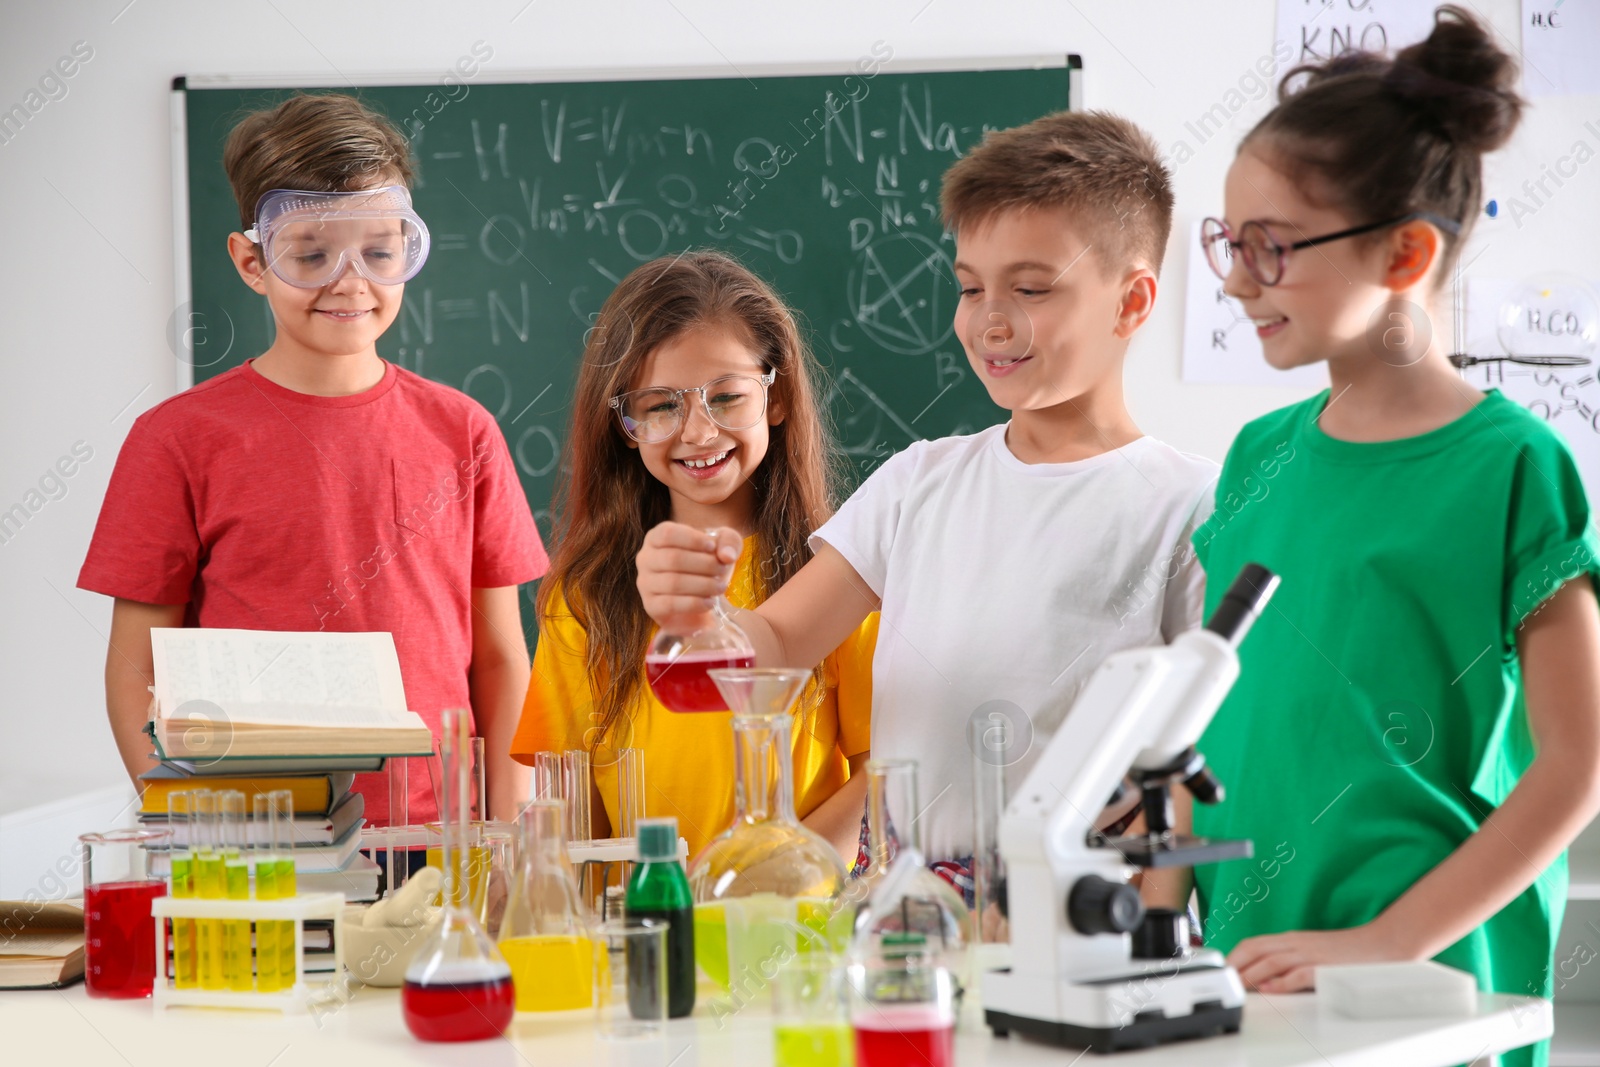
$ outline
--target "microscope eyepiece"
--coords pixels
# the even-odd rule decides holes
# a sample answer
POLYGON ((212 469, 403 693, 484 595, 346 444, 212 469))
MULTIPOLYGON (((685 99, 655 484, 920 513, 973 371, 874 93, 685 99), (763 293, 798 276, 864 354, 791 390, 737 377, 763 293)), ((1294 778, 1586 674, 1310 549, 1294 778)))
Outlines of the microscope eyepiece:
POLYGON ((1225 789, 1220 781, 1207 766, 1202 765, 1198 770, 1185 780, 1184 784, 1196 800, 1207 805, 1216 804, 1225 798, 1225 789))
POLYGON ((1241 642, 1252 624, 1273 594, 1280 580, 1278 576, 1259 564, 1251 563, 1245 565, 1223 596, 1204 628, 1219 635, 1235 646, 1241 642))

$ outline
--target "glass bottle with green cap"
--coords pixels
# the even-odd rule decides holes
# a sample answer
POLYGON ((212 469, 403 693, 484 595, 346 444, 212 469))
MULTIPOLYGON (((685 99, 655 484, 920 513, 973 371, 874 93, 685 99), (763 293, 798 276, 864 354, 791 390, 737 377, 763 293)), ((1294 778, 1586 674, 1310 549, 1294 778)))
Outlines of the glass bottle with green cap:
POLYGON ((635 866, 624 899, 625 913, 629 919, 641 918, 667 921, 668 1017, 673 1018, 685 1017, 692 1012, 695 1000, 696 967, 694 945, 694 904, 687 877, 678 858, 678 830, 676 817, 640 819, 636 827, 640 861, 635 866))

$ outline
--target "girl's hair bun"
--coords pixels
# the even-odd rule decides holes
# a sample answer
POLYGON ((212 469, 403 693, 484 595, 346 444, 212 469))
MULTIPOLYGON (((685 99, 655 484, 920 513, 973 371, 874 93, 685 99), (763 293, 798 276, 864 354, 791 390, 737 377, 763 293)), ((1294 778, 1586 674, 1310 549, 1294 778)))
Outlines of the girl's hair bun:
POLYGON ((1459 7, 1447 4, 1436 11, 1434 26, 1428 38, 1399 52, 1383 79, 1384 90, 1428 116, 1453 143, 1476 152, 1492 151, 1506 144, 1520 119, 1523 103, 1515 88, 1519 73, 1515 59, 1495 43, 1483 23, 1459 7))

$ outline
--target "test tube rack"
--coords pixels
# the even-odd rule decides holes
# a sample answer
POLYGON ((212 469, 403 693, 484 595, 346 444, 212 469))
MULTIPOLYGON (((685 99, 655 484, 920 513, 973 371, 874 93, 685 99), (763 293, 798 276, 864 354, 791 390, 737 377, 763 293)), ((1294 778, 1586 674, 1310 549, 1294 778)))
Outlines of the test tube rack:
POLYGON ((341 893, 313 893, 275 900, 182 898, 169 895, 156 898, 150 907, 155 921, 155 955, 157 971, 152 996, 156 1007, 201 1006, 278 1010, 293 1014, 305 1013, 326 996, 337 996, 347 983, 344 950, 343 920, 346 901, 341 893), (193 989, 177 989, 173 980, 167 976, 167 923, 163 919, 210 919, 259 922, 270 921, 293 921, 295 970, 293 985, 275 992, 193 989), (308 982, 305 971, 304 924, 305 920, 332 920, 335 970, 308 982))

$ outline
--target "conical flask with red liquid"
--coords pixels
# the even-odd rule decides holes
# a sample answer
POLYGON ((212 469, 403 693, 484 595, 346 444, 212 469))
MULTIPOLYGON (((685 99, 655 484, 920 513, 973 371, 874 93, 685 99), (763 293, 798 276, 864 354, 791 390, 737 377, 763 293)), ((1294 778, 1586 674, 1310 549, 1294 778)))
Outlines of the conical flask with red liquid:
POLYGON ((948 882, 928 868, 921 844, 917 762, 909 759, 871 760, 867 763, 867 815, 870 867, 850 886, 849 896, 864 901, 854 916, 853 957, 879 953, 895 958, 910 951, 949 972, 957 997, 972 979, 972 948, 976 939, 972 915, 961 894, 948 882))
POLYGON ((464 710, 444 709, 441 742, 444 778, 440 804, 443 882, 441 915, 406 971, 401 998, 403 1014, 408 1028, 419 1040, 446 1042, 480 1040, 499 1036, 511 1022, 515 1004, 511 969, 469 909, 467 887, 461 883, 463 867, 456 855, 466 832, 470 785, 467 714, 464 710))
POLYGON ((869 821, 873 866, 862 881, 870 886, 865 904, 855 917, 855 931, 846 958, 857 1067, 895 1067, 912 1062, 931 1067, 954 1067, 954 1034, 970 953, 972 925, 963 900, 948 883, 927 869, 917 838, 916 766, 913 761, 871 761, 868 765, 869 821))
POLYGON ((754 648, 747 634, 732 619, 733 607, 725 596, 717 596, 711 609, 696 628, 663 627, 656 636, 646 656, 646 678, 653 692, 663 705, 675 712, 716 712, 730 709, 707 672, 718 669, 749 668, 755 665, 754 648))

